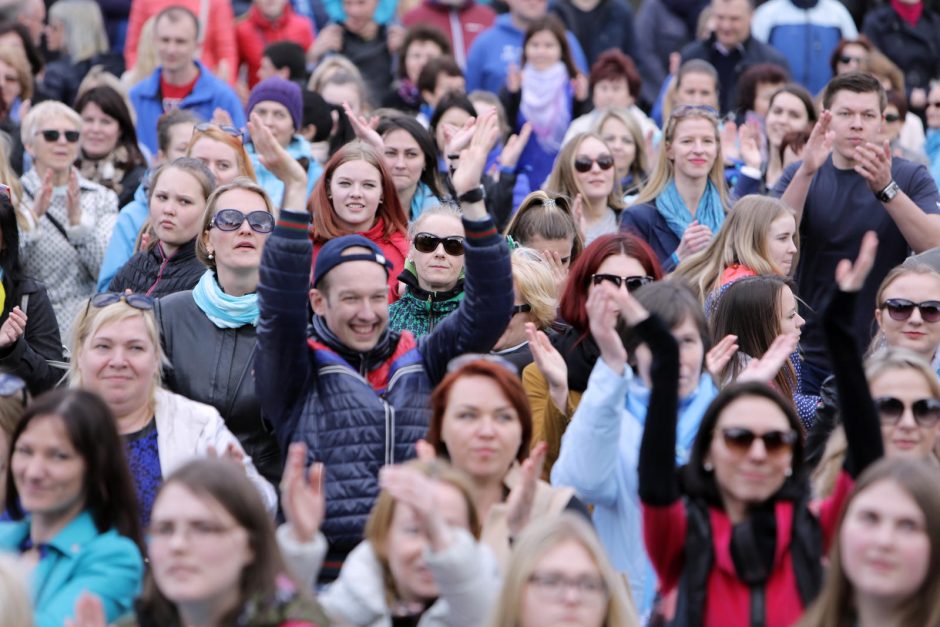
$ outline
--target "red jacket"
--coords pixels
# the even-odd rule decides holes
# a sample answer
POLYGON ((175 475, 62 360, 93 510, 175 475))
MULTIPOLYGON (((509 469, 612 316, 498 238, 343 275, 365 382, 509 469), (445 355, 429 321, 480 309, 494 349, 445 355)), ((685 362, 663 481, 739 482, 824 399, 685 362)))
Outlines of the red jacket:
MULTIPOLYGON (((409 244, 405 234, 396 232, 387 237, 384 233, 385 227, 383 218, 377 218, 376 223, 368 230, 359 234, 372 241, 382 249, 384 255, 393 265, 388 277, 389 293, 389 303, 395 302, 399 298, 398 291, 398 277, 404 269, 404 264, 409 252, 409 244)), ((318 253, 323 244, 314 241, 311 265, 311 277, 312 275, 318 253)))
MULTIPOLYGON (((750 627, 750 588, 737 577, 731 554, 732 523, 723 509, 709 508, 709 519, 712 535, 712 567, 708 577, 705 611, 701 621, 702 627, 750 627)), ((685 503, 681 499, 670 505, 659 507, 643 505, 644 536, 648 554, 659 578, 661 593, 668 594, 678 586, 684 568, 687 522, 685 503)), ((778 499, 775 510, 777 534, 773 570, 766 584, 766 627, 789 627, 799 621, 804 609, 798 590, 790 549, 794 502, 778 499)), ((839 513, 850 493, 854 481, 843 470, 831 496, 809 509, 817 515, 822 532, 824 549, 827 554, 835 535, 839 513)))
MULTIPOLYGON (((220 61, 224 60, 228 62, 230 74, 226 80, 233 85, 237 76, 237 53, 234 35, 234 16, 230 0, 208 0, 207 24, 202 26, 205 30, 200 61, 212 71, 217 72, 220 61)), ((192 11, 199 18, 201 5, 200 0, 134 0, 131 4, 124 55, 127 68, 132 69, 136 63, 137 49, 141 32, 145 22, 170 6, 182 6, 192 11)))
POLYGON ((455 59, 462 68, 466 68, 466 56, 472 43, 479 34, 493 25, 496 17, 494 10, 487 6, 474 3, 473 0, 469 0, 460 8, 455 8, 435 3, 434 0, 424 0, 422 4, 404 14, 401 20, 402 24, 406 27, 419 23, 435 27, 442 31, 448 38, 454 51, 455 59), (452 28, 452 15, 459 21, 460 29, 452 28), (463 42, 462 47, 458 46, 459 39, 463 42))
POLYGON ((284 6, 283 14, 273 22, 264 17, 256 5, 252 5, 249 10, 239 21, 235 29, 235 34, 238 52, 238 68, 247 64, 248 84, 250 88, 259 82, 257 74, 265 46, 278 41, 291 41, 300 45, 306 52, 313 43, 315 39, 311 22, 307 19, 296 14, 289 3, 284 6))

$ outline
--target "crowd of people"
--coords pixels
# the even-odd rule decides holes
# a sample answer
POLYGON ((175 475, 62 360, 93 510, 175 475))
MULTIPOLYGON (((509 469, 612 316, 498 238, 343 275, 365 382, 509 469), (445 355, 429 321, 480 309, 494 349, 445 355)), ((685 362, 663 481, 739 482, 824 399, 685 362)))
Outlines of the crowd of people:
POLYGON ((940 627, 940 12, 918 0, 873 4, 843 0, 489 0, 0 0, 0 627, 648 626, 940 627))

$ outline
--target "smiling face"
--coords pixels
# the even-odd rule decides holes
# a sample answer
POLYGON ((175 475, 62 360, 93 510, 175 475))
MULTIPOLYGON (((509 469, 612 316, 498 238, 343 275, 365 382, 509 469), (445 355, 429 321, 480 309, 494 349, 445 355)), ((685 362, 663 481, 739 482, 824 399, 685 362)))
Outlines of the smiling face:
POLYGON ((673 163, 676 177, 682 176, 689 180, 698 180, 708 176, 716 160, 718 153, 718 140, 716 128, 712 121, 701 117, 691 117, 677 122, 672 142, 668 146, 666 155, 673 163))
POLYGON ((527 63, 537 70, 545 70, 561 60, 561 47, 555 35, 551 31, 545 30, 534 33, 526 42, 524 50, 527 63))
MULTIPOLYGON (((365 352, 374 348, 388 321, 388 288, 386 271, 378 263, 360 260, 343 263, 331 269, 318 289, 310 290, 310 300, 313 311, 324 319, 328 327, 344 345, 356 351, 365 352)), ((347 248, 347 254, 371 252, 364 248, 347 248)))
POLYGON ((547 625, 555 627, 600 627, 606 623, 608 597, 604 580, 590 553, 578 541, 567 539, 547 550, 534 567, 531 580, 525 585, 522 601, 521 627, 541 627, 547 625), (574 582, 579 584, 575 589, 574 582))
POLYGON ((396 190, 400 193, 406 192, 413 193, 419 181, 426 163, 424 154, 419 145, 412 135, 403 129, 396 129, 389 132, 383 137, 384 149, 383 154, 386 166, 391 174, 396 190))
POLYGON ((805 105, 797 96, 787 92, 781 92, 771 101, 765 120, 765 124, 768 140, 772 147, 779 147, 788 132, 801 130, 807 127, 809 120, 805 105))
POLYGON ((476 481, 501 481, 515 459, 522 442, 522 426, 516 409, 493 380, 486 376, 473 375, 462 377, 452 385, 442 421, 441 438, 446 446, 453 466, 466 473, 476 481))
MULTIPOLYGON (((439 596, 439 588, 424 558, 425 552, 430 548, 430 541, 426 531, 413 509, 408 505, 396 503, 385 542, 389 569, 393 577, 399 600, 407 602, 427 602, 439 596)), ((435 508, 449 526, 470 531, 470 521, 467 503, 462 493, 455 487, 447 483, 437 481, 433 484, 435 508)))
MULTIPOLYGON (((419 252, 412 244, 410 254, 415 264, 419 286, 423 289, 429 291, 446 291, 454 287, 464 266, 464 255, 450 255, 445 251, 443 241, 430 253, 419 252)), ((459 217, 438 214, 429 216, 419 221, 417 233, 429 233, 441 238, 454 237, 464 237, 464 229, 459 217)))
POLYGON ((369 162, 362 160, 354 160, 342 163, 334 171, 329 181, 330 198, 338 226, 350 231, 359 232, 365 231, 372 227, 382 196, 381 172, 369 162))
POLYGON ((833 159, 836 166, 844 169, 854 164, 856 147, 867 142, 877 142, 881 131, 882 119, 878 94, 874 92, 858 93, 842 90, 836 93, 831 103, 832 120, 829 127, 834 132, 833 151, 833 159))
POLYGON ((23 510, 34 516, 55 519, 68 518, 78 514, 84 506, 85 496, 84 484, 85 462, 71 442, 65 425, 59 416, 50 415, 35 417, 21 434, 15 445, 10 462, 10 468, 23 510))
MULTIPOLYGON (((258 271, 263 247, 270 233, 256 233, 245 219, 236 231, 224 231, 218 228, 211 228, 203 233, 207 251, 214 255, 216 267, 221 278, 225 275, 242 273, 246 271, 258 271)), ((237 209, 247 216, 250 212, 267 210, 261 197, 255 192, 245 189, 232 189, 217 197, 213 216, 223 209, 237 209)))
MULTIPOLYGON (((932 361, 940 343, 940 322, 926 322, 921 315, 920 310, 915 307, 908 318, 902 321, 892 319, 886 308, 878 307, 875 311, 875 318, 888 346, 908 349, 917 353, 929 362, 932 361)), ((899 276, 883 289, 882 302, 891 299, 905 299, 915 303, 930 301, 940 301, 940 279, 932 274, 919 274, 911 272, 899 276)))
POLYGON ((931 388, 918 371, 908 368, 887 370, 869 383, 872 398, 895 397, 906 405, 904 411, 898 422, 882 420, 881 432, 887 457, 904 455, 921 458, 926 458, 933 450, 937 437, 938 424, 922 428, 915 420, 910 406, 918 400, 934 398, 931 388))
POLYGON ((170 255, 180 247, 196 237, 200 232, 206 204, 201 184, 193 175, 186 171, 171 167, 164 171, 154 183, 149 210, 151 222, 157 237, 163 245, 165 254, 170 255))
POLYGON ((87 156, 94 158, 103 157, 109 154, 115 149, 121 133, 120 126, 117 120, 103 112, 95 102, 89 102, 80 113, 83 121, 82 148, 87 156))
POLYGON ((42 166, 57 172, 68 171, 78 156, 81 139, 77 142, 69 142, 64 135, 64 131, 78 131, 82 129, 66 117, 56 117, 41 125, 28 148, 35 161, 42 166), (59 131, 58 140, 50 142, 44 138, 41 131, 54 130, 59 131))
POLYGON ((772 222, 766 236, 765 245, 767 256, 779 273, 787 276, 791 271, 793 259, 798 250, 795 243, 796 226, 794 215, 786 214, 779 217, 772 222))
POLYGON ((636 157, 637 146, 634 139, 627 126, 620 120, 614 117, 609 117, 600 128, 600 134, 614 158, 616 173, 620 178, 626 177, 636 157))
POLYGON ((221 186, 230 182, 244 173, 240 171, 237 151, 226 143, 204 136, 197 140, 189 152, 189 156, 198 159, 203 162, 215 177, 217 186, 221 186))
POLYGON ((164 488, 154 503, 151 520, 149 554, 154 581, 162 594, 175 604, 210 603, 220 604, 233 601, 238 598, 242 572, 254 561, 248 533, 221 504, 210 497, 196 494, 182 484, 172 483, 164 488))
POLYGON ((856 495, 848 505, 839 535, 840 550, 844 573, 852 584, 856 596, 862 595, 892 605, 902 604, 920 589, 929 570, 931 549, 924 513, 913 498, 895 482, 887 479, 872 484, 856 495))
POLYGON ((602 169, 596 161, 602 157, 612 158, 611 151, 604 142, 592 137, 587 137, 582 141, 575 154, 573 159, 584 158, 592 160, 591 168, 586 172, 581 172, 574 168, 575 178, 586 196, 586 200, 593 204, 606 201, 612 192, 615 180, 615 168, 602 169))
POLYGON ((713 464, 715 480, 727 510, 743 508, 764 502, 779 490, 785 480, 792 463, 792 449, 788 448, 773 452, 769 452, 760 438, 755 438, 747 452, 728 447, 722 434, 727 429, 746 429, 758 435, 774 431, 790 432, 791 428, 786 416, 775 403, 763 397, 745 396, 734 400, 725 407, 717 422, 708 452, 703 462, 713 464))

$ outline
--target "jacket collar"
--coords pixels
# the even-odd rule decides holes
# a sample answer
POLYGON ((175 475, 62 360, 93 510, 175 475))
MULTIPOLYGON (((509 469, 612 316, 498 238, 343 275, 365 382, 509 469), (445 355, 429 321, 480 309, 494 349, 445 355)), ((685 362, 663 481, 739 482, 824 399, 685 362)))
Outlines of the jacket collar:
POLYGON ((407 285, 409 294, 416 299, 426 302, 428 301, 436 303, 450 300, 460 296, 464 290, 464 282, 463 278, 458 279, 456 285, 449 290, 443 291, 431 291, 425 290, 419 286, 418 279, 407 267, 398 277, 399 281, 407 285))
MULTIPOLYGON (((159 98, 162 73, 162 66, 159 66, 149 77, 145 79, 139 84, 140 94, 145 97, 153 99, 159 98)), ((207 84, 212 78, 211 73, 199 60, 194 60, 199 70, 199 75, 191 93, 186 99, 195 98, 198 100, 200 95, 209 88, 207 84)))
POLYGON ((172 263, 176 263, 185 261, 195 257, 195 248, 196 240, 195 238, 179 247, 177 251, 172 256, 167 257, 163 250, 162 243, 158 241, 156 245, 151 248, 150 253, 160 261, 167 260, 172 263))
POLYGON ((281 15, 273 20, 266 17, 259 10, 256 5, 252 4, 249 10, 247 19, 254 25, 263 30, 270 31, 279 31, 285 28, 290 20, 293 16, 293 12, 290 3, 286 3, 284 7, 281 15))

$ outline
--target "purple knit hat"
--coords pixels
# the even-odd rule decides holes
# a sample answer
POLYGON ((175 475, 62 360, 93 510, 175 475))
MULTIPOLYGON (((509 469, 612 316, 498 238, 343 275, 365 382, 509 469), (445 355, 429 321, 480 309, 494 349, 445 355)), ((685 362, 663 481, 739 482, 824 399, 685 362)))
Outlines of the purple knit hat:
POLYGON ((271 77, 258 83, 251 91, 247 107, 247 112, 249 116, 256 105, 264 101, 273 101, 281 104, 286 107, 293 120, 295 132, 299 132, 302 127, 303 99, 299 86, 292 82, 279 77, 271 77))

